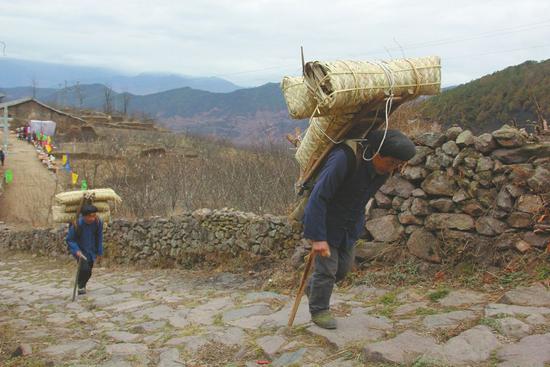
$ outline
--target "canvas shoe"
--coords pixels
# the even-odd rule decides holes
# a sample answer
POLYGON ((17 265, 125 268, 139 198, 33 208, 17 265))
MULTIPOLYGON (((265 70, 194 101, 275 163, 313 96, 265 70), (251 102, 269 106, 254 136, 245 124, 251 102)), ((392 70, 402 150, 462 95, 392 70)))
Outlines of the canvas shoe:
POLYGON ((337 322, 335 318, 334 318, 329 310, 324 310, 311 315, 311 319, 316 325, 322 328, 327 329, 336 329, 337 327, 337 322))

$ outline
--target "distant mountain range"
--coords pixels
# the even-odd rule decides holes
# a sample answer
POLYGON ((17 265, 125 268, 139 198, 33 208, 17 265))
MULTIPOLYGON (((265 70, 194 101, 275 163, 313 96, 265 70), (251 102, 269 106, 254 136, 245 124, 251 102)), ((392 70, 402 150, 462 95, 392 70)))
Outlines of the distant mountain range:
MULTIPOLYGON (((269 83, 259 87, 242 89, 227 93, 214 93, 186 87, 142 96, 128 93, 118 93, 101 84, 82 85, 58 90, 46 88, 35 88, 34 92, 37 99, 54 106, 68 106, 87 109, 104 110, 106 106, 106 91, 113 110, 123 111, 125 103, 128 114, 145 115, 154 119, 160 124, 172 130, 201 135, 207 135, 229 139, 241 143, 252 143, 259 139, 263 141, 269 139, 280 141, 285 134, 297 127, 305 128, 307 122, 292 120, 288 117, 287 109, 278 84, 269 83)), ((6 101, 33 95, 33 87, 17 88, 0 88, 0 92, 6 93, 6 101)))
MULTIPOLYGON (((248 143, 270 139, 281 141, 283 135, 299 127, 303 129, 307 126, 307 121, 290 119, 278 84, 270 83, 254 88, 240 89, 226 93, 217 93, 185 87, 144 95, 116 92, 101 84, 95 83, 58 89, 46 88, 34 88, 35 96, 48 104, 103 110, 106 102, 106 90, 114 110, 123 111, 125 104, 128 114, 144 114, 155 119, 160 124, 175 131, 183 131, 194 134, 207 135, 230 139, 237 142, 248 143)), ((456 124, 472 129, 476 133, 493 130, 504 123, 509 123, 512 118, 521 126, 527 119, 536 120, 533 96, 537 100, 548 120, 550 113, 550 60, 539 62, 528 62, 502 70, 465 84, 447 88, 438 96, 427 98, 419 104, 419 113, 423 119, 440 122, 445 126, 456 124)), ((33 87, 18 88, 0 88, 0 92, 6 93, 8 100, 32 95, 33 87)))
POLYGON ((163 73, 143 73, 135 76, 123 75, 116 71, 102 68, 69 65, 5 58, 0 58, 0 87, 7 88, 30 86, 34 85, 43 88, 54 88, 59 89, 73 86, 78 83, 83 84, 101 83, 109 86, 116 91, 142 95, 154 93, 185 87, 213 92, 225 93, 242 88, 222 78, 212 77, 195 77, 163 73))

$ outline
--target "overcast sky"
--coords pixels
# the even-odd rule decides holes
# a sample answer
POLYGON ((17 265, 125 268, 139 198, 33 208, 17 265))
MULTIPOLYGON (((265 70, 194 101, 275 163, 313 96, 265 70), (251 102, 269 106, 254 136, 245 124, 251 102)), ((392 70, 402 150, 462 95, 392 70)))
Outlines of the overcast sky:
POLYGON ((255 86, 271 81, 278 82, 285 75, 299 75, 300 69, 299 46, 304 45, 306 60, 355 59, 385 59, 405 56, 410 57, 436 54, 442 57, 443 85, 453 85, 463 83, 494 71, 529 60, 550 59, 550 0, 460 0, 416 1, 388 0, 384 1, 330 0, 305 1, 293 0, 203 0, 199 1, 77 0, 0 0, 0 41, 5 41, 7 57, 113 68, 131 74, 153 71, 170 72, 198 76, 219 76, 244 86, 255 86))

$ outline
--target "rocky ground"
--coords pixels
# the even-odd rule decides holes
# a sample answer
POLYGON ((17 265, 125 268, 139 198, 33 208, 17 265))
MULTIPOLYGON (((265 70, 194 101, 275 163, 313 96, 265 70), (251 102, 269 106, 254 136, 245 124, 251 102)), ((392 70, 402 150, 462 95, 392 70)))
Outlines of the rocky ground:
POLYGON ((405 288, 384 289, 365 284, 336 291, 333 308, 338 317, 339 327, 336 331, 323 330, 310 323, 305 298, 302 303, 293 329, 285 328, 292 300, 288 295, 260 289, 258 280, 250 275, 165 269, 95 268, 88 294, 71 303, 74 262, 19 254, 4 254, 0 263, 0 365, 7 366, 255 366, 267 360, 270 366, 392 366, 396 365, 429 366, 546 366, 550 361, 550 291, 538 283, 497 293, 465 289, 433 288, 419 285, 405 288), (22 357, 10 357, 19 344, 22 357))

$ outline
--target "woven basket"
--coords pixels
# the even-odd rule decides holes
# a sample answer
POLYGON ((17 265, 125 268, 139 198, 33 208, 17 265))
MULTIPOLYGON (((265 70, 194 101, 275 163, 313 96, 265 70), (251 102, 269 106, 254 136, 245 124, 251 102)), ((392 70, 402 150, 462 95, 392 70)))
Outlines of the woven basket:
POLYGON ((65 205, 78 205, 85 194, 92 195, 94 196, 93 202, 100 201, 98 202, 107 201, 112 201, 116 203, 121 203, 122 199, 113 190, 108 188, 102 189, 96 189, 84 191, 75 191, 60 193, 55 196, 57 203, 65 205))
POLYGON ((303 119, 310 118, 313 114, 317 105, 314 94, 307 86, 304 82, 303 77, 287 77, 289 76, 283 78, 280 86, 291 118, 296 119, 303 119))
POLYGON ((354 61, 345 61, 323 62, 318 61, 310 62, 305 65, 305 82, 310 90, 314 91, 316 100, 321 111, 334 111, 358 106, 383 98, 389 94, 390 88, 390 81, 393 77, 393 95, 398 96, 405 96, 434 95, 440 92, 441 75, 440 58, 433 56, 432 57, 401 59, 384 62, 354 61))
MULTIPOLYGON (((76 213, 66 213, 63 206, 52 206, 53 221, 57 223, 72 223, 76 218, 76 213)), ((109 223, 111 220, 111 214, 109 210, 104 212, 98 212, 97 215, 104 223, 109 223)))
POLYGON ((299 164, 301 171, 303 171, 309 166, 311 162, 319 159, 321 154, 330 142, 335 142, 335 138, 340 130, 345 126, 351 122, 353 118, 353 114, 344 114, 333 116, 317 117, 312 119, 308 128, 296 152, 295 157, 299 164))
MULTIPOLYGON (((110 211, 110 206, 108 202, 96 201, 94 201, 93 204, 98 210, 98 212, 105 212, 110 211)), ((67 213, 76 213, 77 209, 78 209, 78 205, 70 205, 66 206, 62 206, 64 212, 67 213)))

